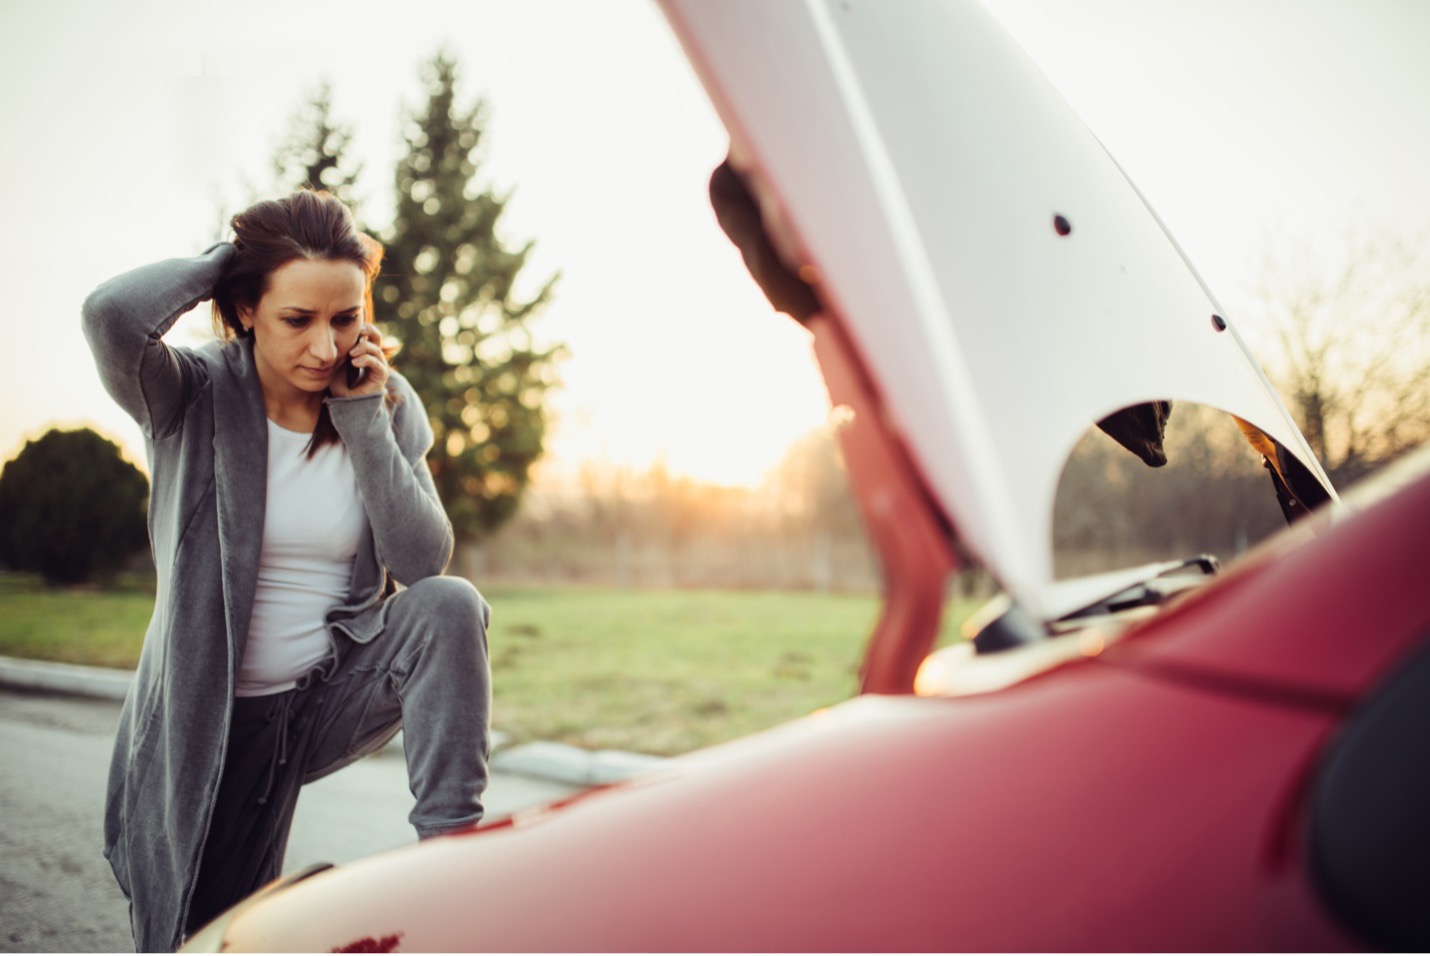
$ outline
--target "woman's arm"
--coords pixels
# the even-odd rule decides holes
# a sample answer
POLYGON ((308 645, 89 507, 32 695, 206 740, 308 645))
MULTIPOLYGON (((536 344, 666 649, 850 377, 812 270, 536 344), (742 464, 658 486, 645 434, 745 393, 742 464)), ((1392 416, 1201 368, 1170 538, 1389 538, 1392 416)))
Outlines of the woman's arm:
POLYGON ((405 585, 443 572, 453 552, 453 532, 437 493, 425 456, 434 439, 422 403, 405 380, 393 375, 399 403, 390 410, 382 394, 348 398, 330 398, 325 400, 333 423, 343 441, 353 466, 380 558, 393 577, 405 585), (394 430, 393 417, 398 417, 398 427, 394 430))
POLYGON ((202 372, 196 361, 164 344, 161 337, 181 315, 208 297, 234 250, 231 244, 221 243, 193 258, 165 260, 127 272, 100 285, 86 300, 82 308, 83 327, 106 391, 153 437, 161 437, 181 419, 181 412, 199 385, 202 372))

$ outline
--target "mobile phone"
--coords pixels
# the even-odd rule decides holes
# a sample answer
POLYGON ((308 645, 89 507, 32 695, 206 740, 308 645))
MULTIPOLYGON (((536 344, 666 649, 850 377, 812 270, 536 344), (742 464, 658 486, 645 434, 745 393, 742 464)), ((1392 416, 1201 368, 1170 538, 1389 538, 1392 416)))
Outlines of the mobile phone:
POLYGON ((344 364, 346 376, 346 384, 348 389, 354 389, 361 383, 364 377, 364 370, 355 366, 351 359, 347 359, 344 364))

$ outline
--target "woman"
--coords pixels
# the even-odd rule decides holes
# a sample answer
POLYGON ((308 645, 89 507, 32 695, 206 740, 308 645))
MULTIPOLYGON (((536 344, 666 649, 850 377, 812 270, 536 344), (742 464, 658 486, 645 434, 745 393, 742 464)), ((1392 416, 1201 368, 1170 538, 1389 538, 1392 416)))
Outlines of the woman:
POLYGON ((132 271, 101 285, 84 303, 84 327, 106 389, 144 430, 152 480, 149 527, 158 580, 156 605, 117 737, 107 797, 105 852, 130 903, 132 930, 141 951, 175 949, 185 936, 278 874, 299 787, 380 748, 401 726, 419 838, 468 828, 481 817, 488 748, 487 606, 470 583, 441 575, 452 550, 452 534, 424 459, 433 437, 420 401, 404 379, 389 367, 371 318, 371 288, 383 250, 355 228, 347 208, 329 194, 303 191, 281 200, 261 202, 233 218, 234 243, 220 243, 196 258, 168 260, 132 271), (210 297, 223 338, 194 350, 170 347, 160 338, 181 314, 210 297))

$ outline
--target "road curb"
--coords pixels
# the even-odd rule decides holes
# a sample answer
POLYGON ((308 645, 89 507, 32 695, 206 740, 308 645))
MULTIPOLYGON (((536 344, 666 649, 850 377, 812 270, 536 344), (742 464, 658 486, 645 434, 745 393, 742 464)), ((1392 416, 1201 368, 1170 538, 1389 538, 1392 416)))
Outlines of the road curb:
MULTIPOLYGON (((663 763, 665 758, 625 751, 607 750, 591 751, 571 745, 548 741, 535 741, 508 747, 510 736, 493 729, 490 767, 492 771, 542 779, 574 787, 585 787, 622 781, 648 772, 663 763)), ((24 659, 0 656, 0 685, 23 689, 63 693, 116 701, 123 701, 133 679, 133 672, 128 670, 24 659)), ((402 736, 400 732, 384 750, 401 753, 402 736)))
POLYGON ((51 691, 112 700, 123 700, 133 679, 133 672, 127 670, 54 662, 29 660, 0 656, 0 684, 24 689, 51 691))
POLYGON ((583 787, 618 782, 647 773, 662 764, 665 758, 625 751, 604 750, 590 751, 571 745, 547 741, 536 741, 508 748, 492 756, 489 766, 495 771, 545 779, 572 786, 583 787))

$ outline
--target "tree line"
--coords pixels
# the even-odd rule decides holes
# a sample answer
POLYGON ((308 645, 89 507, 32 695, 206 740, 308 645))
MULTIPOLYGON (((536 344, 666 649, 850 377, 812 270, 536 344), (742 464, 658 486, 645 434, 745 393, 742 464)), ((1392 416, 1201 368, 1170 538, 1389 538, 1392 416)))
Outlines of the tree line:
MULTIPOLYGON (((878 557, 870 550, 833 432, 821 427, 798 441, 758 487, 723 487, 672 474, 660 463, 643 470, 586 465, 575 482, 535 485, 512 523, 474 549, 472 564, 480 580, 517 584, 577 583, 622 586, 688 586, 871 591, 879 587, 878 557)), ((1057 577, 1072 577, 1145 563, 1209 554, 1228 562, 1286 525, 1269 472, 1226 412, 1177 402, 1167 425, 1167 466, 1151 469, 1094 427, 1088 429, 1064 466, 1055 497, 1052 546, 1057 577)), ((987 573, 977 566, 965 568, 955 586, 963 595, 984 596, 993 588, 987 573)))

